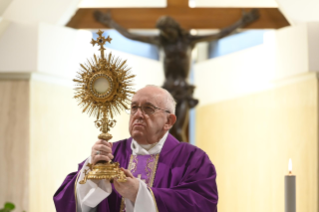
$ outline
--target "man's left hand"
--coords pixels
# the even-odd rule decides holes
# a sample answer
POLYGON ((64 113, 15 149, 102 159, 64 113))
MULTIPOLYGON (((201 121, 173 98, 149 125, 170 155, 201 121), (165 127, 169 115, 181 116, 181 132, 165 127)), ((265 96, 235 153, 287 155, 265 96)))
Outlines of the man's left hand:
POLYGON ((133 176, 131 172, 129 170, 122 168, 120 169, 123 171, 127 178, 127 181, 125 182, 119 182, 116 180, 114 180, 114 187, 119 194, 123 197, 128 199, 132 202, 135 203, 135 202, 139 187, 139 180, 133 176))

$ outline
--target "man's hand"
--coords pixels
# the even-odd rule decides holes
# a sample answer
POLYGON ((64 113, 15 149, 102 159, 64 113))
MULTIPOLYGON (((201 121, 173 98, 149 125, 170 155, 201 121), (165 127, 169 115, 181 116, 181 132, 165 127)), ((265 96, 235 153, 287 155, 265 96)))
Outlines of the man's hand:
POLYGON ((121 196, 128 199, 132 202, 135 203, 136 198, 139 188, 139 180, 133 176, 131 172, 129 170, 122 168, 121 169, 127 177, 127 181, 122 183, 117 181, 118 180, 114 180, 114 187, 121 196))
POLYGON ((94 16, 97 21, 109 26, 109 25, 112 20, 111 16, 111 12, 109 11, 106 12, 108 13, 104 13, 98 10, 94 11, 94 16))
POLYGON ((257 10, 259 9, 252 9, 251 11, 247 12, 244 10, 243 9, 242 16, 242 20, 244 24, 248 24, 253 22, 258 19, 259 19, 260 15, 259 11, 257 10))
POLYGON ((114 157, 112 154, 112 149, 113 143, 105 141, 106 140, 99 140, 93 145, 91 153, 92 160, 92 164, 94 165, 99 161, 109 161, 113 159, 114 157), (98 153, 100 154, 97 154, 98 153))

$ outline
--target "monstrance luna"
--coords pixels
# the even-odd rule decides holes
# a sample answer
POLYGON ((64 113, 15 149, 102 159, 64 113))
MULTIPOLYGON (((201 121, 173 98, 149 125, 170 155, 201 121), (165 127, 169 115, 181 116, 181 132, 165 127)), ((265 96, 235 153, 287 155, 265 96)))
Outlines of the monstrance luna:
MULTIPOLYGON (((100 30, 96 33, 100 36, 96 40, 92 39, 91 43, 94 47, 95 43, 100 46, 100 58, 94 54, 92 61, 88 60, 86 64, 80 64, 82 68, 75 80, 73 81, 77 83, 75 97, 80 103, 78 104, 84 107, 83 112, 87 112, 90 116, 94 115, 97 119, 95 123, 102 133, 97 138, 109 141, 112 137, 112 135, 108 133, 111 127, 114 127, 116 122, 113 118, 115 114, 119 114, 122 109, 129 109, 130 100, 134 92, 131 87, 132 85, 132 81, 135 76, 130 73, 130 69, 126 65, 126 61, 122 61, 118 58, 114 58, 113 54, 104 55, 104 44, 113 40, 108 36, 106 39, 103 35, 103 31, 100 30)), ((107 179, 112 180, 116 178, 121 182, 125 182, 126 178, 124 174, 120 169, 120 164, 117 162, 113 162, 99 161, 96 165, 88 164, 88 169, 84 171, 85 175, 84 179, 79 184, 84 184, 89 179, 107 179)))

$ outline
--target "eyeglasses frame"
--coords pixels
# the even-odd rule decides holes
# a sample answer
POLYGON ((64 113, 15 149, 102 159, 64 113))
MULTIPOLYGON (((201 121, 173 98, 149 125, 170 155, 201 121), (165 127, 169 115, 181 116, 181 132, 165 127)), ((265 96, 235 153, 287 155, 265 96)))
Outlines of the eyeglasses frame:
MULTIPOLYGON (((154 114, 156 111, 154 111, 154 113, 149 114, 145 113, 144 109, 142 109, 142 104, 141 106, 137 106, 137 109, 135 113, 130 112, 130 115, 134 115, 138 110, 139 108, 143 114, 150 115, 154 114)), ((160 110, 169 114, 171 114, 171 112, 169 110, 158 107, 149 103, 148 104, 150 105, 155 108, 155 109, 160 110)), ((130 111, 132 111, 131 108, 130 111)))

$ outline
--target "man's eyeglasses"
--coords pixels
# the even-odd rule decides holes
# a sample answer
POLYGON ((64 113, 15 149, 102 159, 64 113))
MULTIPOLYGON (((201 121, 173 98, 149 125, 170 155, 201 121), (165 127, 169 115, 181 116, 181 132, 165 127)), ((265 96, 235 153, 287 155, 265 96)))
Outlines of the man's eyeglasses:
POLYGON ((132 105, 131 106, 130 110, 126 111, 130 114, 133 115, 138 111, 136 110, 140 109, 142 113, 149 115, 150 115, 156 112, 156 110, 161 110, 165 112, 170 114, 170 111, 169 110, 157 107, 151 104, 144 104, 140 106, 134 104, 132 105))

